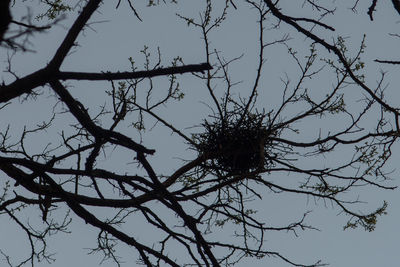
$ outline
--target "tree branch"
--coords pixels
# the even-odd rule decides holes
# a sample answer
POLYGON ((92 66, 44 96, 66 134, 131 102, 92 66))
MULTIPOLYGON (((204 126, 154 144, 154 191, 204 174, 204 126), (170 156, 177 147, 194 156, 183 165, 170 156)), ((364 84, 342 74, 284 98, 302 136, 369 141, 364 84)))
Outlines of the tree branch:
POLYGON ((202 63, 200 64, 194 64, 181 66, 162 68, 151 70, 146 71, 128 72, 113 72, 96 73, 74 72, 60 72, 55 76, 61 80, 96 80, 98 81, 105 80, 109 81, 114 80, 133 79, 142 78, 149 78, 157 76, 162 76, 176 74, 181 74, 189 72, 203 72, 212 69, 209 63, 202 63))
POLYGON ((71 48, 74 44, 76 39, 91 16, 95 11, 98 7, 102 0, 90 0, 84 8, 70 29, 64 40, 58 49, 52 60, 51 60, 49 64, 49 68, 54 70, 58 70, 68 53, 71 48))

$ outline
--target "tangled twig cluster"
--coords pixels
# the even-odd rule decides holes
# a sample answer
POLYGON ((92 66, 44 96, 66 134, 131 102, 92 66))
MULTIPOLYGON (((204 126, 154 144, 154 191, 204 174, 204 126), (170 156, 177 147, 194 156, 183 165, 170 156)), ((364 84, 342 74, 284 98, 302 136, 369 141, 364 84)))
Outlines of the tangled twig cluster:
POLYGON ((264 123, 264 114, 252 114, 250 113, 242 117, 237 114, 216 119, 211 123, 206 121, 202 124, 206 131, 196 136, 198 145, 197 150, 201 153, 205 153, 213 155, 211 163, 211 168, 231 174, 250 172, 264 167, 268 156, 265 152, 271 144, 270 137, 274 135, 268 129, 264 123))

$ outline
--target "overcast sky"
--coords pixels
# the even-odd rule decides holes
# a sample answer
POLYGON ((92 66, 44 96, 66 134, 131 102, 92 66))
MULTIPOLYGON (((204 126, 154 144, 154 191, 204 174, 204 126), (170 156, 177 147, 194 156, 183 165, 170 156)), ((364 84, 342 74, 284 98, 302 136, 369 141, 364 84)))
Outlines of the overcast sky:
MULTIPOLYGON (((385 200, 389 202, 388 215, 379 218, 376 230, 370 233, 360 229, 342 231, 346 221, 331 204, 288 194, 275 195, 266 191, 263 201, 256 201, 253 206, 259 210, 259 216, 270 218, 274 225, 284 224, 297 219, 306 211, 312 211, 307 222, 321 230, 300 232, 297 237, 290 233, 271 233, 266 236, 267 246, 298 262, 309 263, 319 259, 336 267, 354 267, 397 266, 399 257, 400 194, 398 190, 386 191, 375 189, 360 189, 357 193, 373 210, 385 200)), ((187 0, 177 5, 171 4, 148 8, 137 4, 143 22, 138 21, 125 3, 116 11, 114 7, 116 1, 107 1, 92 18, 90 25, 78 39, 79 45, 67 59, 60 69, 68 71, 129 71, 128 57, 132 56, 142 68, 142 61, 139 52, 146 44, 155 56, 159 46, 163 59, 163 65, 167 66, 174 56, 180 55, 188 65, 206 61, 200 31, 189 27, 174 14, 178 12, 190 16, 198 16, 203 1, 187 0)), ((387 79, 389 102, 395 104, 400 97, 398 68, 373 62, 377 58, 399 60, 398 50, 399 42, 387 33, 399 33, 398 29, 400 18, 389 3, 378 3, 375 19, 372 23, 366 13, 369 3, 360 3, 358 15, 348 9, 353 3, 343 6, 337 10, 337 15, 327 18, 325 22, 336 28, 326 39, 340 35, 347 37, 350 51, 356 51, 365 32, 367 46, 364 58, 367 67, 365 71, 367 84, 376 85, 381 70, 388 71, 387 79)), ((211 35, 212 45, 228 59, 244 54, 243 59, 231 68, 233 80, 242 81, 243 88, 254 77, 257 42, 256 12, 237 2, 239 10, 229 9, 229 17, 220 29, 211 35)), ((99 255, 85 255, 88 251, 82 248, 96 247, 96 231, 74 216, 71 234, 61 234, 50 238, 51 251, 56 252, 54 266, 97 266, 101 259, 99 255)), ((187 132, 193 131, 186 127, 201 124, 201 119, 211 112, 205 104, 211 101, 204 87, 189 74, 179 76, 182 89, 186 96, 184 100, 165 109, 165 117, 187 132)), ((36 52, 17 55, 13 58, 13 67, 21 77, 43 67, 50 60, 77 14, 71 13, 48 33, 37 35, 33 38, 31 47, 36 52)), ((294 64, 288 60, 287 48, 282 45, 273 47, 265 53, 267 62, 262 82, 266 90, 260 93, 259 105, 269 108, 279 97, 272 88, 282 88, 281 77, 297 73, 294 64)), ((150 161, 159 163, 157 167, 166 173, 175 169, 181 158, 193 156, 178 138, 172 137, 170 131, 158 127, 144 136, 143 141, 158 152, 150 161)), ((1 115, 0 126, 11 123, 13 128, 21 130, 22 125, 44 120, 51 109, 49 105, 54 99, 44 97, 32 103, 26 102, 9 110, 7 115, 1 115)), ((107 89, 108 83, 70 82, 70 92, 93 110, 105 102, 103 91, 107 89)), ((11 254, 18 255, 21 247, 26 247, 24 235, 12 223, 9 219, 3 216, 0 220, 0 247, 11 254)), ((282 32, 272 30, 267 38, 274 40, 289 31, 294 39, 289 44, 300 51, 307 51, 309 42, 286 26, 282 24, 282 32)), ((237 265, 284 267, 289 265, 273 257, 260 260, 247 259, 237 265)), ((388 166, 394 180, 390 185, 398 185, 400 150, 398 145, 393 149, 394 155, 388 166)), ((130 248, 121 245, 119 254, 126 263, 121 266, 136 266, 130 248)), ((299 15, 299 9, 287 1, 281 1, 284 12, 294 16, 299 15)), ((25 1, 12 9, 15 21, 27 13, 25 1)), ((131 226, 143 233, 142 239, 152 235, 148 227, 138 224, 131 226)), ((313 88, 330 86, 323 77, 312 81, 313 88)), ((0 47, 1 64, 5 64, 6 52, 0 47)), ((1 77, 7 82, 13 79, 4 72, 1 77)), ((106 163, 120 169, 119 161, 106 163)), ((321 47, 317 47, 321 56, 328 55, 321 47)), ((36 1, 32 1, 32 11, 37 13, 36 1)), ((334 164, 334 159, 328 159, 325 165, 334 164)), ((104 262, 102 266, 116 266, 110 262, 104 262)), ((45 262, 37 266, 47 266, 45 262)), ((273 179, 286 179, 282 176, 273 179)), ((343 4, 336 1, 337 6, 343 4)))

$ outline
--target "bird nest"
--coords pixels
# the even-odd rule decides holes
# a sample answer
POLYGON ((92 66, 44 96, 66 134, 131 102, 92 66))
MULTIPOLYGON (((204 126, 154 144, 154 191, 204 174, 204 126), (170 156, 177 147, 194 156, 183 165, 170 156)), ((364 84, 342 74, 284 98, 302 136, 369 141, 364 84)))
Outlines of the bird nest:
POLYGON ((267 157, 266 152, 271 144, 271 134, 263 123, 264 115, 260 114, 250 114, 242 118, 237 116, 222 120, 218 119, 211 123, 206 121, 203 125, 205 129, 205 132, 197 135, 197 150, 202 154, 212 155, 210 162, 206 167, 225 172, 227 174, 239 174, 251 172, 265 167, 267 157))

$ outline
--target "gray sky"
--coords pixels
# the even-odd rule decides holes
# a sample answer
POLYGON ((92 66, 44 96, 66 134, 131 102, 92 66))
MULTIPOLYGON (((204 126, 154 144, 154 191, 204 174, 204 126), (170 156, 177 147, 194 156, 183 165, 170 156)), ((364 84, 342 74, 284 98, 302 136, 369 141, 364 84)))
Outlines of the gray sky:
MULTIPOLYGON (((259 211, 258 215, 268 219, 274 226, 283 225, 300 218, 306 210, 313 210, 306 221, 322 231, 299 231, 297 238, 291 233, 271 233, 266 235, 267 247, 301 263, 310 263, 319 259, 334 266, 347 267, 360 266, 367 267, 398 265, 398 246, 400 238, 398 227, 400 220, 400 196, 398 190, 390 191, 362 188, 357 192, 372 210, 377 207, 385 200, 389 201, 388 215, 379 218, 376 231, 369 233, 361 229, 342 231, 347 218, 340 215, 337 208, 317 200, 286 194, 276 195, 266 191, 262 201, 256 201, 253 206, 259 211)), ((199 31, 189 27, 175 16, 176 12, 194 16, 198 16, 202 1, 189 0, 175 5, 171 4, 148 8, 136 5, 144 22, 138 21, 124 2, 119 10, 114 9, 115 1, 108 1, 90 21, 90 26, 78 39, 79 45, 62 65, 62 70, 85 71, 124 71, 129 69, 128 57, 132 56, 141 68, 143 59, 138 52, 146 45, 155 56, 159 46, 163 59, 163 65, 167 66, 174 56, 180 55, 188 65, 205 61, 203 42, 199 31)), ((339 35, 346 36, 350 51, 355 51, 366 32, 365 72, 367 84, 375 85, 381 70, 388 71, 386 79, 388 101, 394 105, 400 96, 397 86, 399 82, 398 68, 373 62, 374 58, 397 59, 398 41, 387 33, 398 33, 398 16, 389 3, 379 3, 374 22, 370 21, 366 13, 367 3, 359 8, 359 15, 347 9, 353 2, 337 10, 337 14, 324 21, 338 30, 325 36, 328 41, 339 35)), ((229 9, 228 19, 211 37, 211 44, 227 59, 245 54, 242 60, 232 66, 231 75, 234 81, 242 81, 237 95, 246 94, 246 87, 254 76, 256 52, 257 33, 255 11, 238 4, 239 10, 229 9)), ((95 247, 97 232, 75 217, 69 234, 60 234, 49 239, 50 250, 56 253, 54 266, 97 266, 101 258, 97 255, 86 255, 87 251, 81 248, 95 247)), ((185 94, 184 100, 160 110, 164 117, 189 134, 193 129, 186 128, 200 123, 210 110, 201 102, 212 103, 202 84, 188 74, 179 76, 182 90, 185 94)), ((17 55, 13 58, 13 68, 22 76, 42 67, 50 60, 76 15, 72 13, 49 33, 37 35, 32 40, 32 47, 36 52, 17 55)), ((280 98, 281 79, 286 73, 290 77, 298 71, 289 59, 286 46, 278 45, 270 48, 266 54, 265 74, 262 80, 265 90, 260 92, 259 105, 268 109, 280 98)), ((184 157, 193 157, 193 153, 187 150, 179 138, 172 136, 170 131, 157 126, 154 130, 144 135, 143 141, 151 147, 157 149, 157 154, 151 159, 161 171, 167 173, 176 168, 184 157)), ((33 124, 46 118, 54 99, 43 97, 37 100, 10 107, 7 116, 2 115, 0 124, 2 128, 8 123, 20 131, 24 124, 33 124)), ((70 91, 93 111, 105 102, 103 91, 110 86, 102 82, 70 82, 70 91)), ((0 223, 8 227, 0 227, 0 247, 11 254, 19 255, 21 247, 26 247, 24 236, 6 217, 0 217, 0 223)), ((289 31, 293 39, 289 44, 300 51, 308 51, 310 42, 283 24, 280 30, 267 31, 267 40, 274 40, 289 31)), ((282 261, 272 258, 266 258, 262 260, 246 259, 237 266, 289 266, 282 261)), ((391 176, 396 179, 390 185, 398 185, 399 145, 393 148, 394 155, 387 168, 395 170, 391 176)), ((311 88, 327 88, 333 83, 328 72, 308 83, 311 88)), ((135 266, 130 248, 120 246, 118 253, 126 263, 121 266, 135 266)), ((150 228, 133 220, 132 228, 143 233, 143 239, 153 236, 150 228)), ((120 154, 113 154, 112 161, 101 163, 117 169, 131 167, 117 160, 120 154)), ((290 1, 282 2, 283 10, 293 16, 300 15, 298 8, 292 7, 290 1)), ((25 2, 12 10, 15 20, 26 14, 25 2)), ((317 163, 328 166, 347 154, 335 153, 336 158, 317 163)), ((330 55, 322 48, 317 46, 321 57, 330 55)), ((5 51, 1 48, 0 56, 3 63, 6 57, 5 51)), ((292 177, 282 175, 271 179, 292 179, 292 177)), ((8 83, 12 78, 3 73, 2 77, 8 83)), ((337 122, 326 127, 340 127, 340 121, 337 122)), ((106 262, 101 266, 115 266, 110 262, 106 262)), ((316 125, 305 125, 304 128, 312 128, 316 125)), ((357 97, 359 92, 349 92, 357 97)), ((34 0, 32 8, 38 8, 34 0)), ((41 218, 29 218, 34 222, 41 218)), ((155 78, 162 83, 165 79, 155 78)), ((47 266, 44 262, 37 266, 47 266)), ((300 137, 309 138, 307 134, 300 137)))

